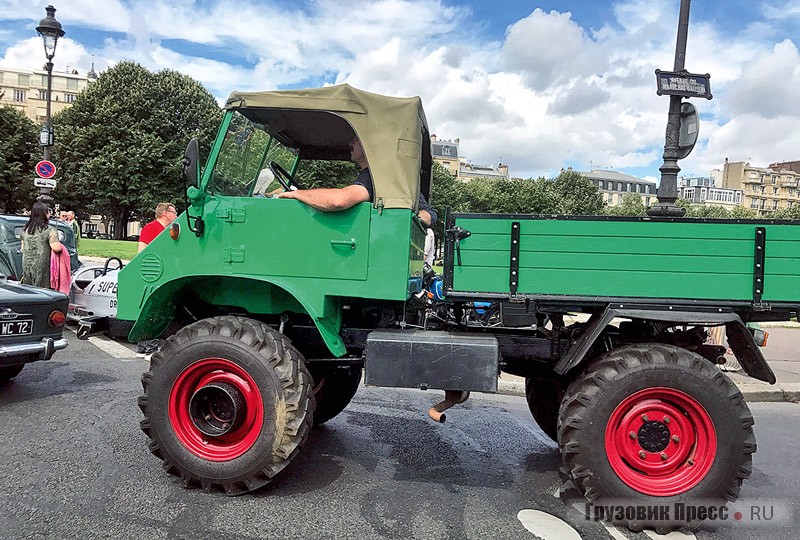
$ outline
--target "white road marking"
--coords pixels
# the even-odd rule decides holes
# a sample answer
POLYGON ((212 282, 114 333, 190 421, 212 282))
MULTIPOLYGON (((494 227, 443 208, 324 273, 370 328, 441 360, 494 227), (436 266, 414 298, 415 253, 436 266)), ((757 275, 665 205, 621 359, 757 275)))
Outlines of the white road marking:
POLYGON ((543 540, 581 540, 580 534, 571 526, 559 518, 550 514, 541 511, 529 509, 525 509, 520 511, 516 516, 527 530, 543 540))
POLYGON ((603 523, 604 526, 611 536, 616 540, 629 540, 627 536, 618 528, 609 524, 603 523))
POLYGON ((94 336, 89 336, 88 341, 111 356, 127 362, 139 360, 143 360, 136 357, 135 352, 121 344, 118 343, 112 340, 94 336))
POLYGON ((648 536, 654 540, 696 540, 696 536, 692 533, 688 533, 680 531, 673 531, 665 535, 662 535, 650 530, 645 530, 644 533, 648 536))
MULTIPOLYGON (((107 354, 124 362, 144 361, 143 358, 136 357, 135 351, 111 339, 98 336, 89 336, 88 341, 107 354)), ((65 326, 65 330, 69 330, 74 334, 76 334, 76 328, 69 326, 65 326)))

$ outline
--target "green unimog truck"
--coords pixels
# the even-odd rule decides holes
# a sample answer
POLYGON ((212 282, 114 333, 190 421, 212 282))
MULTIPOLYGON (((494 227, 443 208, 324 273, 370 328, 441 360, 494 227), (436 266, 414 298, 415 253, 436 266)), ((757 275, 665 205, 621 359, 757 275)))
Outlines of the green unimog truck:
MULTIPOLYGON (((800 224, 786 221, 521 215, 447 214, 443 277, 436 276, 422 263, 426 229, 417 215, 419 193, 430 196, 432 161, 429 133, 420 98, 385 97, 342 85, 316 89, 233 94, 202 172, 195 140, 186 150, 187 210, 119 273, 118 319, 131 322, 130 341, 167 337, 142 379, 141 426, 150 439, 150 450, 185 486, 237 495, 264 486, 296 457, 312 428, 334 417, 348 405, 363 377, 366 385, 445 390, 445 399, 431 408, 431 418, 443 422, 445 409, 466 399, 470 391, 495 392, 501 371, 525 377, 529 408, 542 430, 558 442, 565 470, 580 492, 596 503, 666 504, 699 502, 719 504, 736 499, 756 449, 752 416, 738 388, 718 368, 726 348, 706 343, 707 328, 725 326, 729 345, 748 375, 774 384, 775 378, 746 323, 795 317, 800 303, 800 224), (299 172, 316 160, 348 160, 350 140, 360 139, 374 180, 374 200, 337 212, 320 212, 295 200, 266 197, 260 181, 268 168, 286 189, 294 189, 299 172), (568 324, 566 315, 578 313, 584 322, 568 324)), ((671 528, 674 524, 622 517, 622 524, 671 528)))

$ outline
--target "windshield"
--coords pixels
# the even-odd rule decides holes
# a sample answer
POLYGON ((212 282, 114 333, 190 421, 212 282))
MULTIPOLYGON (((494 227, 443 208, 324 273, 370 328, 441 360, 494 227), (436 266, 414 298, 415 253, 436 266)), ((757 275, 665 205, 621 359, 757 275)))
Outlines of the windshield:
MULTIPOLYGON (((234 196, 252 196, 262 170, 268 169, 271 161, 275 161, 288 171, 292 171, 296 158, 295 153, 282 145, 265 132, 263 125, 249 120, 236 110, 233 114, 206 189, 210 192, 234 196)), ((267 175, 267 180, 271 180, 271 175, 267 175)))

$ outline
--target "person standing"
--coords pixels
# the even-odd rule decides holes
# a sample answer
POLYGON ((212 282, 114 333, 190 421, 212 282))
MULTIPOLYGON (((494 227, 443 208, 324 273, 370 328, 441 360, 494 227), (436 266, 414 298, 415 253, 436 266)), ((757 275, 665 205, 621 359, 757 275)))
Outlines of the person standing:
POLYGON ((64 246, 59 242, 56 230, 49 225, 50 209, 43 203, 38 201, 33 204, 28 222, 24 227, 21 235, 22 245, 22 264, 23 268, 21 281, 26 284, 47 288, 51 287, 50 273, 52 252, 60 253, 64 246))
POLYGON ((71 210, 67 212, 66 221, 72 228, 74 233, 75 239, 75 244, 77 250, 78 249, 81 236, 80 230, 80 226, 75 219, 75 212, 71 210))
MULTIPOLYGON (((141 229, 138 245, 138 252, 140 252, 160 234, 177 216, 177 212, 174 204, 162 202, 157 205, 155 211, 155 220, 148 223, 141 229)), ((147 358, 159 348, 159 339, 141 341, 137 343, 137 356, 147 358)))

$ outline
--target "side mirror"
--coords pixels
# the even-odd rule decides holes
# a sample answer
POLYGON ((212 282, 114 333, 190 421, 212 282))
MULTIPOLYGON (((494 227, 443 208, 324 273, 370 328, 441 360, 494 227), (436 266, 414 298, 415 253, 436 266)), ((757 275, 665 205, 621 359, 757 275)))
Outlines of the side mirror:
POLYGON ((197 138, 192 138, 188 144, 184 155, 183 164, 183 173, 189 185, 195 187, 199 187, 200 168, 199 159, 199 146, 197 138))

